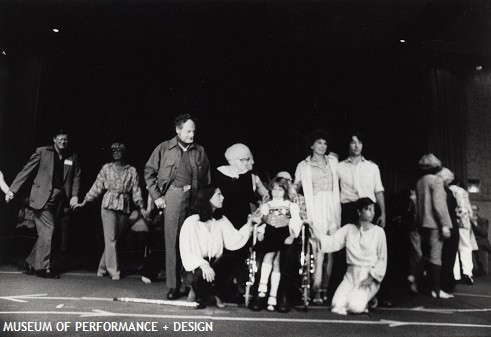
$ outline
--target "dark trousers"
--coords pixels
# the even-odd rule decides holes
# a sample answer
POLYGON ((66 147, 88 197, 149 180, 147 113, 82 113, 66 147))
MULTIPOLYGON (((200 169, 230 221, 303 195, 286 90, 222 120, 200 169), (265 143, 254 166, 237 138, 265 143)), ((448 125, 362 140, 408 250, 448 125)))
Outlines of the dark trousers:
POLYGON ((246 262, 250 254, 250 248, 252 244, 252 240, 248 240, 250 241, 243 247, 235 251, 231 251, 224 249, 224 254, 219 258, 229 267, 226 273, 227 286, 226 284, 227 292, 225 295, 226 299, 230 301, 234 301, 237 299, 242 299, 242 297, 245 292, 245 284, 248 279, 248 270, 246 262), (234 282, 235 278, 236 284, 234 282))
POLYGON ((196 296, 196 302, 206 301, 209 296, 216 295, 219 299, 223 300, 225 296, 226 288, 226 284, 228 273, 229 268, 231 267, 230 263, 231 259, 224 259, 222 254, 221 257, 211 260, 210 264, 211 268, 215 271, 215 280, 212 282, 208 282, 203 278, 202 269, 199 267, 194 270, 192 274, 192 279, 191 284, 196 296))
POLYGON ((158 226, 151 229, 148 237, 149 251, 148 255, 145 257, 145 261, 143 266, 141 270, 141 275, 153 280, 157 279, 159 272, 163 268, 164 264, 164 234, 162 226, 158 226))
POLYGON ((165 245, 166 279, 167 287, 170 288, 179 289, 181 285, 181 274, 182 264, 179 252, 179 235, 180 229, 186 217, 187 208, 189 203, 190 190, 184 191, 171 186, 165 195, 166 208, 164 210, 164 225, 165 245))
POLYGON ((454 226, 451 230, 451 234, 450 238, 444 240, 443 244, 442 253, 441 281, 440 289, 444 291, 451 294, 454 290, 456 283, 454 276, 453 270, 454 266, 460 238, 459 230, 458 226, 454 226))
POLYGON ((300 299, 300 290, 302 277, 299 272, 300 268, 301 239, 297 238, 291 245, 285 245, 280 254, 280 267, 281 277, 278 289, 278 298, 285 296, 288 301, 292 303, 297 303, 300 299))
POLYGON ((51 267, 50 261, 53 235, 55 223, 55 218, 54 214, 63 198, 63 192, 57 189, 53 189, 52 193, 45 206, 40 210, 34 210, 34 220, 38 234, 38 238, 29 256, 27 257, 26 262, 36 270, 45 270, 51 267))

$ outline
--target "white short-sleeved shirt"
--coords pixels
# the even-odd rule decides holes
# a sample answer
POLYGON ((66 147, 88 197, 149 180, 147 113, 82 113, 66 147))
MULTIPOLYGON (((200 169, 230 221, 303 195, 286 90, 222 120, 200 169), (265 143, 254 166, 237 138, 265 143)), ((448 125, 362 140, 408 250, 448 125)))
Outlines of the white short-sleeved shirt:
POLYGON ((376 164, 362 157, 360 161, 356 165, 348 158, 338 164, 338 175, 340 183, 340 199, 341 203, 354 202, 361 198, 366 197, 370 198, 374 202, 376 202, 375 194, 379 192, 383 192, 384 188, 381 181, 380 170, 376 164))

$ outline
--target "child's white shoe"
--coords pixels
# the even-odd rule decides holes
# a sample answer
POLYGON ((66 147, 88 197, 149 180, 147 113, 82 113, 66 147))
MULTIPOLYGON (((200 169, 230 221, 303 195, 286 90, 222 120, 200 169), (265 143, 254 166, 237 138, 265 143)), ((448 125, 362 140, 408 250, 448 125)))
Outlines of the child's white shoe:
POLYGON ((268 304, 267 309, 269 311, 274 311, 275 309, 276 304, 277 306, 277 301, 276 297, 270 296, 267 303, 268 304))

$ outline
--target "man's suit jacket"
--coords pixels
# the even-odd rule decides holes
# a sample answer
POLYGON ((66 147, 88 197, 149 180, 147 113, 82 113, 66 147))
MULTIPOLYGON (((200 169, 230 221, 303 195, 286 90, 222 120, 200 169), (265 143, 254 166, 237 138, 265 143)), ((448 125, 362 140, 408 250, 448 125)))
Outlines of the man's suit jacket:
MULTIPOLYGON (((16 177, 11 185, 10 189, 13 193, 17 193, 25 181, 35 173, 35 176, 31 190, 30 197, 30 207, 36 210, 41 210, 47 204, 53 188, 52 186, 54 167, 54 157, 57 153, 53 146, 38 147, 35 152, 21 171, 16 177)), ((80 168, 77 155, 73 154, 65 158, 64 163, 63 189, 67 198, 78 196, 80 183, 80 168)))

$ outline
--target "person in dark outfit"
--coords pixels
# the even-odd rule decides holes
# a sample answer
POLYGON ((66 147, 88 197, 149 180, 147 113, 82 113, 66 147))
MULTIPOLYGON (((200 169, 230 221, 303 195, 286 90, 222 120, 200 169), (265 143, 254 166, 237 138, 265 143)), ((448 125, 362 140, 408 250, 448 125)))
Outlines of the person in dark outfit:
POLYGON ((454 297, 452 293, 455 288, 456 282, 453 271, 457 254, 460 236, 459 231, 458 219, 456 211, 457 207, 457 202, 452 191, 448 187, 454 182, 454 174, 446 168, 443 168, 437 175, 442 178, 445 186, 445 190, 447 198, 447 205, 452 225, 450 232, 450 237, 444 241, 443 245, 442 254, 441 283, 441 290, 447 294, 449 299, 454 297))
POLYGON ((28 178, 34 177, 33 183, 30 194, 29 205, 33 210, 36 227, 39 236, 32 250, 31 254, 27 257, 25 266, 28 274, 35 274, 40 277, 47 278, 59 278, 59 275, 51 271, 51 253, 53 233, 55 224, 55 214, 62 204, 68 202, 71 207, 75 206, 78 202, 78 197, 80 182, 80 168, 77 155, 67 153, 68 139, 68 133, 64 130, 59 130, 53 138, 53 146, 38 147, 35 152, 21 171, 14 180, 5 196, 6 202, 10 202, 28 178))
MULTIPOLYGON (((241 228, 247 221, 248 217, 251 212, 251 204, 257 205, 258 199, 258 194, 263 197, 267 196, 268 192, 258 177, 252 173, 252 167, 254 163, 252 154, 250 150, 246 145, 238 143, 231 146, 225 151, 225 157, 229 164, 218 167, 215 176, 215 183, 222 193, 224 197, 222 212, 229 220, 236 229, 241 228)), ((247 271, 245 262, 249 254, 249 250, 250 244, 246 244, 244 247, 232 252, 225 249, 223 259, 230 259, 235 262, 231 264, 235 267, 230 271, 229 282, 232 283, 234 277, 237 284, 236 289, 237 294, 229 294, 228 297, 237 297, 241 302, 244 291, 243 286, 247 278, 247 271)))

